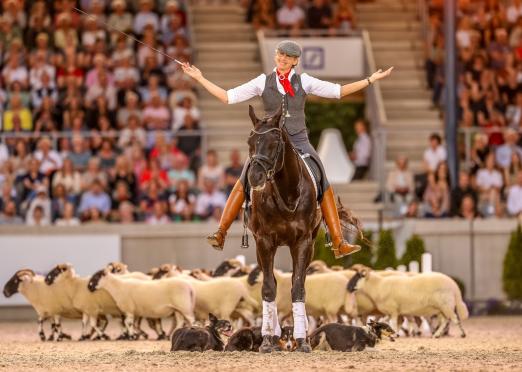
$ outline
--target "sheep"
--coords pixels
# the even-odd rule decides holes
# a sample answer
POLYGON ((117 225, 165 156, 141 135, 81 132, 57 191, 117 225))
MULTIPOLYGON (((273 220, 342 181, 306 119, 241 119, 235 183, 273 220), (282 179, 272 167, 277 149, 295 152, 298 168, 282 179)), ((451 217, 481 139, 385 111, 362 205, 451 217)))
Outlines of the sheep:
POLYGON ((364 290, 372 300, 379 311, 391 317, 391 326, 397 331, 399 315, 429 317, 436 314, 442 321, 433 337, 439 338, 450 320, 459 326, 461 337, 465 337, 465 332, 460 321, 468 319, 468 310, 462 299, 460 290, 455 282, 449 277, 440 273, 426 273, 413 276, 402 275, 388 276, 384 277, 371 271, 361 270, 352 279, 350 286, 356 290, 364 290))
MULTIPOLYGON (((316 317, 324 316, 328 322, 336 322, 338 313, 342 310, 349 314, 353 314, 353 307, 350 293, 348 293, 347 288, 348 279, 344 275, 337 272, 329 272, 320 274, 308 276, 305 282, 306 299, 306 303, 307 314, 316 317)), ((277 283, 278 290, 276 298, 276 303, 281 322, 292 314, 291 294, 292 278, 292 273, 285 273, 275 270, 274 273, 277 283)), ((249 274, 249 284, 259 283, 263 280, 260 279, 261 273, 258 267, 249 274)), ((261 295, 260 290, 259 293, 259 302, 261 295)))
POLYGON ((106 267, 111 273, 120 275, 124 275, 125 278, 132 278, 144 280, 151 280, 153 276, 142 273, 138 271, 132 272, 129 271, 127 265, 121 262, 110 262, 106 267))
POLYGON ((88 284, 89 290, 94 291, 100 288, 107 290, 125 316, 125 324, 131 338, 136 338, 137 334, 134 329, 134 317, 142 317, 158 319, 169 316, 178 320, 173 324, 167 335, 171 335, 177 325, 181 326, 184 321, 190 325, 194 322, 194 314, 195 296, 193 286, 185 280, 174 278, 165 279, 160 281, 150 281, 131 278, 122 278, 112 273, 107 268, 94 274, 88 284))
POLYGON ((56 340, 70 339, 70 336, 62 332, 61 325, 61 317, 74 318, 81 318, 81 313, 70 306, 64 306, 63 301, 58 300, 58 294, 56 290, 45 283, 45 277, 38 275, 32 270, 28 269, 23 269, 17 271, 5 285, 3 292, 4 296, 8 298, 19 292, 29 301, 37 313, 38 317, 38 333, 41 340, 45 342, 46 338, 43 328, 43 323, 50 318, 53 320, 51 326, 52 332, 48 339, 50 341, 54 340, 55 334, 57 335, 56 340))
POLYGON ((188 281, 194 288, 196 296, 196 304, 195 309, 196 319, 205 321, 209 313, 213 313, 220 319, 231 320, 235 312, 248 322, 253 324, 253 317, 252 312, 259 308, 261 302, 256 301, 256 297, 252 296, 248 286, 246 277, 235 278, 225 277, 219 277, 208 280, 199 280, 181 271, 177 266, 169 264, 165 264, 160 266, 159 270, 154 277, 156 279, 176 277, 188 281))
POLYGON ((234 277, 239 277, 244 276, 249 274, 251 270, 248 266, 242 264, 239 260, 235 259, 229 259, 224 261, 213 271, 212 276, 215 277, 225 276, 234 277))
MULTIPOLYGON (((82 312, 82 334, 80 340, 90 339, 91 335, 91 331, 86 329, 89 322, 91 328, 95 331, 97 335, 96 339, 110 339, 104 332, 107 323, 102 327, 98 327, 98 320, 102 317, 109 315, 113 317, 120 317, 123 315, 113 299, 107 291, 102 289, 98 291, 94 292, 89 291, 88 286, 89 278, 82 278, 77 275, 71 264, 60 264, 48 273, 46 283, 69 296, 74 308, 82 312)), ((121 336, 118 338, 125 338, 121 336)))

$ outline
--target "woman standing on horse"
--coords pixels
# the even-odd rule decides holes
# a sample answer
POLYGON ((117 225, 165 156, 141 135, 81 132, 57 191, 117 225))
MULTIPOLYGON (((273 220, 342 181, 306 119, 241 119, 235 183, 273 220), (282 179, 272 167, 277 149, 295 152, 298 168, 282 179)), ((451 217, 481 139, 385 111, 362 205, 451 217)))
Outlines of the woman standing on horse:
MULTIPOLYGON (((296 149, 303 154, 308 154, 317 164, 321 172, 321 183, 323 194, 320 202, 321 210, 332 238, 334 254, 338 258, 358 251, 361 247, 350 244, 344 240, 339 219, 333 189, 328 183, 321 161, 315 150, 309 142, 305 119, 304 107, 307 93, 326 98, 340 98, 365 88, 374 82, 390 75, 393 67, 384 72, 380 70, 363 80, 341 86, 341 85, 316 79, 305 73, 299 75, 295 70, 301 55, 301 47, 293 41, 282 41, 277 46, 274 59, 276 67, 270 75, 262 74, 242 85, 226 91, 205 78, 199 69, 186 63, 182 67, 183 71, 200 83, 206 90, 224 103, 232 104, 245 101, 255 96, 261 96, 266 114, 272 117, 283 105, 286 115, 284 124, 289 136, 290 140, 296 149)), ((207 238, 210 244, 218 250, 222 251, 227 231, 239 212, 245 199, 245 186, 249 161, 246 161, 242 174, 232 190, 222 214, 218 230, 207 238)))

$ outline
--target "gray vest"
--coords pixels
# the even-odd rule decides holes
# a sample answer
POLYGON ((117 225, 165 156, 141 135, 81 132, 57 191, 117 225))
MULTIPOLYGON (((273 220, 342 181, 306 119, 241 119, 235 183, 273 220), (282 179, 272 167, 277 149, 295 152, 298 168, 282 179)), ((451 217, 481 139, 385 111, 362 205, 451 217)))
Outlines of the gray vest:
POLYGON ((284 99, 285 109, 282 114, 286 115, 286 107, 288 110, 290 117, 285 117, 285 125, 288 132, 292 136, 304 131, 306 130, 304 106, 305 107, 306 94, 302 87, 300 77, 296 72, 291 79, 291 84, 295 94, 293 98, 287 94, 282 96, 277 87, 277 73, 274 71, 266 77, 265 87, 262 96, 265 113, 266 115, 271 116, 277 112, 281 106, 284 99))

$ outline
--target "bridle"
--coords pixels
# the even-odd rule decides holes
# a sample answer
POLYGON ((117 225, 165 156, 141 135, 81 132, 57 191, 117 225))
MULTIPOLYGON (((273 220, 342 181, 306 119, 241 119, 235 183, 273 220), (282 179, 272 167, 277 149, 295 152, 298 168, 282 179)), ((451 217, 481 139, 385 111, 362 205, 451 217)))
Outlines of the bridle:
POLYGON ((253 128, 249 137, 251 137, 255 134, 260 135, 264 135, 273 131, 277 131, 279 135, 275 157, 272 159, 266 155, 262 154, 255 154, 250 157, 250 165, 258 164, 262 168, 265 173, 267 181, 273 180, 274 175, 282 169, 284 165, 285 149, 283 137, 282 129, 278 127, 274 127, 263 131, 258 131, 253 128))
MULTIPOLYGON (((289 207, 281 196, 277 185, 274 181, 274 175, 281 171, 284 166, 285 156, 285 143, 283 137, 283 130, 279 127, 274 127, 263 131, 259 131, 252 129, 250 136, 251 138, 254 134, 263 135, 273 131, 278 131, 279 137, 275 157, 272 159, 263 154, 255 154, 249 157, 251 165, 257 164, 264 170, 266 177, 266 182, 271 182, 273 185, 275 200, 278 206, 284 211, 291 214, 295 213, 300 203, 301 198, 301 194, 300 192, 293 206, 289 207)), ((299 174, 297 188, 300 189, 302 180, 302 167, 299 165, 299 174)), ((300 157, 297 153, 294 148, 295 157, 300 157)))

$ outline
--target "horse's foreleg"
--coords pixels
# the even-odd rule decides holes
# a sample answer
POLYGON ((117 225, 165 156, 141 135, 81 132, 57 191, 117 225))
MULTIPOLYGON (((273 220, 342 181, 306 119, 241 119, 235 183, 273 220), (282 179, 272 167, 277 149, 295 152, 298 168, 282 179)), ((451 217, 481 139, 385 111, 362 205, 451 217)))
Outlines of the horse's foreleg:
POLYGON ((279 323, 276 304, 277 284, 273 271, 274 267, 274 259, 275 251, 267 240, 261 238, 256 240, 258 265, 260 265, 263 273, 262 298, 262 326, 261 331, 263 338, 263 342, 258 351, 266 353, 275 350, 276 341, 274 338, 280 337, 281 333, 281 329, 279 323))
POLYGON ((297 350, 304 352, 311 352, 311 347, 306 341, 308 325, 305 306, 305 288, 306 270, 311 261, 313 250, 311 236, 303 239, 291 249, 293 264, 292 287, 292 308, 294 324, 294 329, 293 334, 298 345, 297 350))

